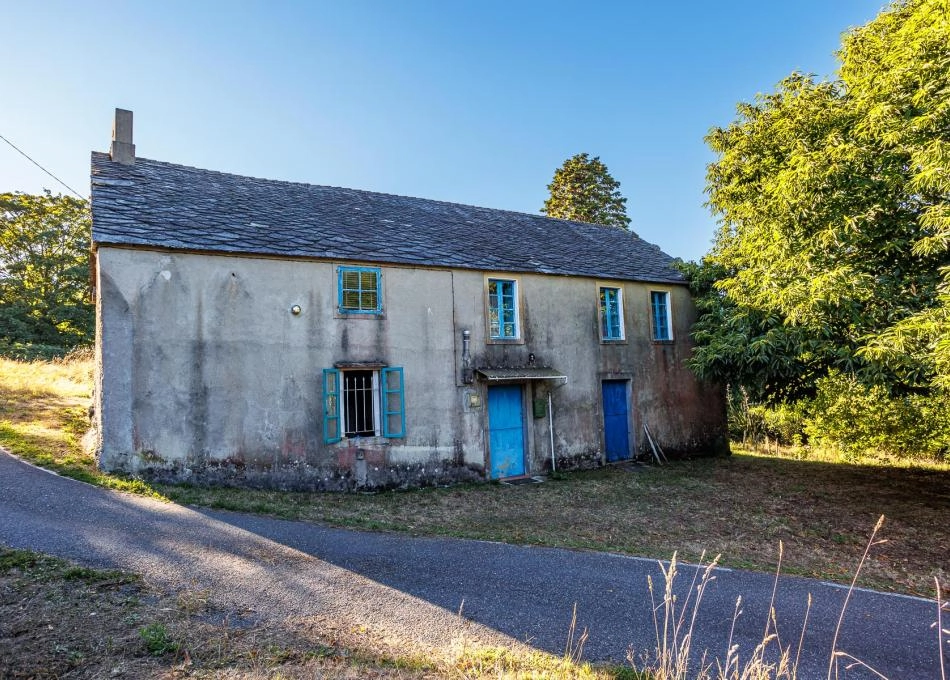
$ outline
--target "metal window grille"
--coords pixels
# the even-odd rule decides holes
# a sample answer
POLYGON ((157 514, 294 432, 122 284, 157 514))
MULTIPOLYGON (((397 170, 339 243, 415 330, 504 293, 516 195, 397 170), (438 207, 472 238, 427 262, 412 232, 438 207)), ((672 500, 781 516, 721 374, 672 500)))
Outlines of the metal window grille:
POLYGON ((344 408, 344 433, 346 437, 359 436, 365 436, 370 437, 379 435, 379 403, 378 373, 374 371, 343 371, 342 376, 342 401, 344 408))

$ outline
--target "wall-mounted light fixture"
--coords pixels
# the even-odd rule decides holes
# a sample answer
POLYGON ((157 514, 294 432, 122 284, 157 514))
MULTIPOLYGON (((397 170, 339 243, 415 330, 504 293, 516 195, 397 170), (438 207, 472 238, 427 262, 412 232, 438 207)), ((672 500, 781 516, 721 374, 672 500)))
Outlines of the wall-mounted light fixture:
POLYGON ((296 304, 290 308, 290 312, 294 315, 296 316, 301 314, 302 310, 301 306, 296 304))

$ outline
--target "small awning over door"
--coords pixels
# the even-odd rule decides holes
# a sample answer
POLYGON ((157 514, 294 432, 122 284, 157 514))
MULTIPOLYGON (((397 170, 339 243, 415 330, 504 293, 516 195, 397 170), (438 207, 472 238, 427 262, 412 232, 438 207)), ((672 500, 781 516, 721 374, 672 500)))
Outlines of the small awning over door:
POLYGON ((523 367, 525 368, 483 368, 475 369, 475 372, 482 378, 489 383, 498 382, 507 382, 531 380, 567 380, 567 376, 555 369, 549 368, 523 367))

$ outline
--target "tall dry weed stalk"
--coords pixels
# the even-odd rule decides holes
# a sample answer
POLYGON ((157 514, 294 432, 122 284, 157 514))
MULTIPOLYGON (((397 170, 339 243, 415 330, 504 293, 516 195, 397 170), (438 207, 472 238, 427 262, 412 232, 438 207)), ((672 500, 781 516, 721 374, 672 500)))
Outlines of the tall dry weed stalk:
MULTIPOLYGON (((791 646, 782 646, 778 635, 775 602, 783 549, 780 545, 780 559, 762 639, 745 662, 740 659, 739 645, 734 642, 735 625, 742 613, 742 597, 737 599, 731 624, 724 663, 717 660, 714 666, 708 659, 708 650, 704 650, 695 663, 692 658, 695 654, 692 646, 700 607, 706 590, 715 578, 714 572, 718 564, 719 556, 705 564, 705 553, 700 559, 685 599, 682 603, 674 592, 674 585, 679 574, 679 566, 675 552, 668 567, 660 564, 665 584, 662 599, 658 604, 652 578, 648 576, 648 586, 653 606, 656 645, 654 658, 647 663, 644 669, 653 680, 795 680, 804 626, 799 639, 799 646, 793 658, 791 646), (777 659, 770 663, 769 656, 777 659)), ((628 653, 628 660, 635 664, 636 660, 628 653)), ((806 621, 811 605, 810 597, 806 621)))
POLYGON ((588 638, 588 631, 586 626, 578 636, 577 631, 577 604, 575 601, 563 658, 568 662, 572 664, 580 664, 582 660, 584 647, 588 638))
MULTIPOLYGON (((734 642, 736 623, 742 612, 742 597, 737 598, 731 625, 724 662, 716 661, 715 667, 708 660, 708 650, 704 650, 694 664, 693 641, 698 611, 707 587, 715 578, 714 572, 719 560, 718 556, 705 565, 705 552, 701 557, 685 600, 681 604, 674 592, 674 583, 680 574, 676 552, 667 567, 660 563, 665 583, 661 602, 657 602, 652 578, 648 576, 648 586, 651 598, 656 639, 653 657, 646 660, 635 659, 632 649, 628 654, 629 663, 640 668, 652 680, 798 680, 799 664, 813 599, 809 593, 802 626, 796 645, 783 643, 780 637, 775 603, 785 548, 781 542, 769 608, 761 640, 744 661, 740 657, 739 645, 734 642)), ((886 541, 877 537, 885 519, 882 515, 874 527, 843 602, 831 643, 827 680, 837 679, 842 671, 860 667, 884 680, 888 680, 881 672, 839 647, 839 637, 856 584, 872 549, 886 541)), ((943 647, 945 636, 950 636, 950 630, 943 627, 942 611, 950 606, 950 601, 943 602, 938 580, 937 585, 937 639, 939 652, 940 680, 947 680, 943 647)))

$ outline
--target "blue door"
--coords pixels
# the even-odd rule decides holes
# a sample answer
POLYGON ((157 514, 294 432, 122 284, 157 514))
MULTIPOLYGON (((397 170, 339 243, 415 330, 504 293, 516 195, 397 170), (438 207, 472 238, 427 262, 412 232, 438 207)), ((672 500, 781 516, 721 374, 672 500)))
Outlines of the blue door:
POLYGON ((490 476, 494 479, 523 475, 525 471, 524 454, 524 419, 522 389, 520 385, 493 386, 488 388, 488 401, 490 476))
POLYGON ((605 380, 602 384, 606 461, 612 462, 631 458, 629 436, 629 421, 627 395, 627 380, 605 380))

